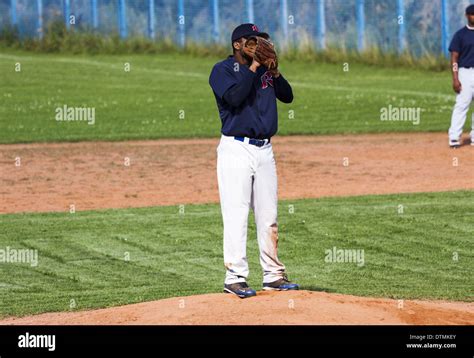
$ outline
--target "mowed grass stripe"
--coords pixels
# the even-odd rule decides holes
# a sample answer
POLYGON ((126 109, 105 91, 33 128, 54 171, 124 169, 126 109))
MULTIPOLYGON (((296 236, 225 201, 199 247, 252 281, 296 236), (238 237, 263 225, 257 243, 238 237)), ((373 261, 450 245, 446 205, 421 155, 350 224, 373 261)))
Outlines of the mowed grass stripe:
MULTIPOLYGON (((219 205, 188 205, 182 215, 176 206, 80 212, 75 213, 11 214, 0 216, 0 248, 33 248, 39 251, 39 263, 37 267, 19 263, 0 263, 0 316, 23 315, 44 312, 95 308, 178 296, 221 291, 224 272, 222 260, 222 226, 219 205)), ((473 301, 472 282, 474 271, 474 248, 472 243, 474 204, 474 191, 429 193, 302 200, 279 202, 280 257, 287 266, 291 278, 300 283, 303 288, 366 296, 406 298, 443 299, 473 301), (356 262, 334 263, 326 262, 326 250, 339 249, 365 250, 363 266, 356 262), (294 213, 289 213, 289 205, 293 205, 294 213), (403 213, 399 213, 399 205, 403 205, 403 213)), ((251 269, 250 284, 256 288, 262 286, 254 223, 250 217, 248 254, 251 269)))
MULTIPOLYGON (((293 87, 311 88, 312 89, 349 92, 378 93, 382 89, 386 94, 406 95, 426 97, 432 97, 452 101, 453 96, 434 92, 423 91, 397 90, 388 86, 384 88, 379 88, 373 89, 369 87, 360 87, 354 86, 348 87, 320 84, 322 83, 312 83, 307 81, 308 77, 297 77, 291 83, 293 87)), ((17 60, 37 62, 53 62, 77 65, 86 67, 93 66, 109 69, 120 72, 124 72, 124 67, 123 63, 119 65, 115 62, 98 61, 87 59, 79 59, 62 57, 54 58, 40 58, 20 55, 16 56, 0 54, 0 60, 17 60)), ((186 71, 175 71, 163 70, 154 68, 138 67, 133 70, 138 71, 150 75, 157 74, 162 76, 191 78, 208 79, 209 73, 186 71)), ((387 78, 382 76, 373 77, 370 78, 374 81, 383 81, 387 78)), ((143 88, 143 85, 134 85, 127 84, 126 88, 143 88)), ((116 87, 107 86, 107 88, 118 88, 116 87)))
MULTIPOLYGON (((208 75, 217 58, 197 58, 180 54, 113 56, 94 56, 34 55, 10 51, 0 55, 0 79, 4 92, 0 98, 0 143, 49 141, 112 140, 203 137, 215 137, 219 135, 220 125, 214 98, 208 83, 208 75), (64 105, 75 107, 95 107, 97 120, 93 126, 84 122, 59 122, 55 120, 55 109, 64 105), (15 62, 22 63, 22 72, 14 72, 15 62), (131 72, 124 72, 124 63, 131 63, 131 72), (185 113, 185 119, 180 119, 179 114, 185 113)), ((298 134, 321 134, 420 131, 446 131, 455 98, 450 87, 449 74, 399 68, 391 69, 354 64, 344 73, 342 64, 282 62, 282 71, 294 86, 295 100, 291 105, 279 104, 279 133, 283 135, 298 134), (418 126, 409 121, 380 121, 380 109, 390 106, 395 107, 421 108, 421 121, 418 126)))

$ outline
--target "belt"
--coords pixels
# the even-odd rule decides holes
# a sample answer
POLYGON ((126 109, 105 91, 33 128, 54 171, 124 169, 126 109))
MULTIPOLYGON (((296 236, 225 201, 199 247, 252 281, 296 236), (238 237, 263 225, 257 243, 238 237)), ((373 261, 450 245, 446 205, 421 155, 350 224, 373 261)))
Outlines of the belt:
MULTIPOLYGON (((270 143, 270 138, 268 139, 258 139, 248 138, 248 143, 252 145, 254 145, 258 147, 261 147, 266 144, 270 143)), ((246 137, 244 137, 234 136, 234 139, 243 142, 245 142, 246 137)))

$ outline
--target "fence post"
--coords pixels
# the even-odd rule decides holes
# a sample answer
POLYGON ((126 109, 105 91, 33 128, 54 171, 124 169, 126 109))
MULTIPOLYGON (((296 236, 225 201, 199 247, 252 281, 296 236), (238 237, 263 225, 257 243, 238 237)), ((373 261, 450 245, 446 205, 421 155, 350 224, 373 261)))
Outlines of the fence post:
POLYGON ((219 21, 219 11, 218 0, 212 0, 212 6, 213 26, 213 38, 214 42, 218 42, 220 38, 219 21))
POLYGON ((325 49, 326 47, 326 37, 325 39, 326 34, 325 13, 325 0, 317 0, 317 33, 318 45, 320 49, 325 49))
POLYGON ((441 19, 442 39, 441 37, 442 45, 442 51, 444 55, 444 56, 448 57, 449 55, 449 34, 448 13, 448 7, 447 0, 442 0, 441 3, 441 19))
POLYGON ((37 22, 37 30, 39 38, 42 39, 43 37, 43 4, 42 0, 37 0, 37 9, 38 13, 37 22))
POLYGON ((365 50, 365 14, 364 9, 365 1, 363 0, 357 0, 357 7, 356 11, 357 17, 357 43, 358 51, 361 52, 365 50))
POLYGON ((17 5, 16 0, 10 0, 11 12, 11 22, 14 27, 18 25, 17 12, 17 5))
POLYGON ((119 32, 120 36, 122 39, 127 37, 126 13, 125 1, 126 0, 118 0, 118 12, 119 32))
POLYGON ((405 35, 406 31, 405 18, 405 4, 404 0, 398 0, 397 6, 397 10, 398 14, 397 21, 399 27, 398 32, 398 49, 399 53, 403 53, 405 51, 406 47, 406 42, 405 35))
POLYGON ((95 29, 99 28, 98 27, 98 13, 97 4, 97 0, 91 0, 91 9, 92 27, 95 29))
POLYGON ((280 8, 281 22, 282 30, 283 42, 285 46, 287 45, 288 41, 288 15, 287 4, 287 0, 280 0, 280 8))
POLYGON ((67 30, 71 29, 70 28, 70 23, 69 19, 70 13, 70 0, 63 0, 63 10, 65 25, 67 30))
POLYGON ((155 14, 154 12, 155 8, 155 4, 154 0, 148 0, 148 34, 149 38, 154 39, 155 37, 155 14))
POLYGON ((186 46, 185 45, 185 19, 184 4, 184 0, 178 0, 178 21, 179 41, 179 45, 182 47, 186 46))
POLYGON ((253 24, 254 22, 254 11, 253 0, 246 0, 246 4, 247 12, 248 22, 253 24))

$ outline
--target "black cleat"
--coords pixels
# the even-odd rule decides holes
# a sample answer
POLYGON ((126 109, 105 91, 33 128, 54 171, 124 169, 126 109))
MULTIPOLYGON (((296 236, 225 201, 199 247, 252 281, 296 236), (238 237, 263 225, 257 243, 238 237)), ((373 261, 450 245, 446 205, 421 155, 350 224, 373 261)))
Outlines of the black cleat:
POLYGON ((241 298, 246 298, 254 296, 256 296, 256 291, 252 289, 248 286, 246 282, 238 282, 240 283, 229 284, 225 284, 224 287, 224 292, 233 294, 241 298))
POLYGON ((295 290, 299 290, 299 285, 288 280, 289 279, 285 276, 273 282, 269 283, 263 283, 263 290, 272 291, 280 291, 295 290))

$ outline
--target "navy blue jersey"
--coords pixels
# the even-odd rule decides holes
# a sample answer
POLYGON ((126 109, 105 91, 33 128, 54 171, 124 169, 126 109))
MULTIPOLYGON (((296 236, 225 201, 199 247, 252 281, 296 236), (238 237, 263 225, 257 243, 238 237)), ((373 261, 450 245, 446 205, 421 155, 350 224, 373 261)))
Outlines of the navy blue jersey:
POLYGON ((458 67, 464 67, 468 68, 470 67, 474 67, 474 30, 471 30, 465 26, 461 29, 455 33, 449 47, 449 52, 458 52, 459 54, 458 67))
POLYGON ((239 64, 232 55, 225 60, 218 63, 214 66, 210 75, 209 82, 215 96, 222 124, 221 133, 228 136, 243 136, 251 138, 264 139, 272 137, 277 132, 278 124, 276 96, 274 86, 274 80, 270 74, 263 66, 260 66, 255 74, 249 70, 248 66, 239 64), (249 94, 241 104, 237 107, 232 106, 224 100, 224 94, 232 87, 238 84, 243 78, 249 76, 253 79, 253 85, 249 94))

